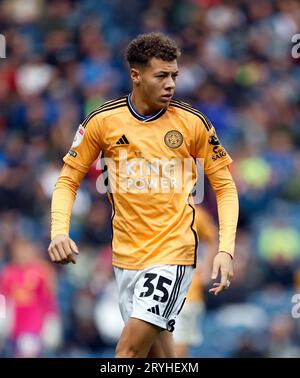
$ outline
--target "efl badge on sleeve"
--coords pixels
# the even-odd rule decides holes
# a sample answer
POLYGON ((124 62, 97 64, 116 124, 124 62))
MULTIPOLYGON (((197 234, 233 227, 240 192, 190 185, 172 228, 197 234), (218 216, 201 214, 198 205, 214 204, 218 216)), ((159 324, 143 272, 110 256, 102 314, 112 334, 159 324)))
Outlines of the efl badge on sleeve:
POLYGON ((71 148, 75 148, 79 146, 82 141, 85 131, 85 130, 82 126, 81 124, 80 124, 78 129, 75 135, 71 148))

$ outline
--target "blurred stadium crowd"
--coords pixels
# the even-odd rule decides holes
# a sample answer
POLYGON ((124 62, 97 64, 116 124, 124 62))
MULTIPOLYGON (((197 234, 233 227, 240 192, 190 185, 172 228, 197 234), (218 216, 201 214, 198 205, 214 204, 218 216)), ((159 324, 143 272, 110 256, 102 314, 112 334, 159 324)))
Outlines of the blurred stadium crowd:
MULTIPOLYGON (((130 84, 123 60, 123 52, 129 40, 141 32, 163 31, 177 40, 182 50, 176 97, 192 104, 209 117, 234 161, 232 171, 238 187, 240 202, 239 230, 236 245, 235 276, 229 291, 217 297, 206 295, 206 314, 203 321, 203 343, 190 351, 192 357, 271 357, 300 356, 300 323, 292 315, 292 296, 300 291, 300 60, 291 57, 291 36, 300 32, 300 3, 296 0, 127 0, 1 0, 0 5, 0 33, 6 37, 6 58, 0 60, 0 292, 6 299, 6 317, 0 316, 0 356, 112 356, 114 344, 121 326, 112 282, 110 207, 105 195, 97 193, 96 184, 100 172, 96 164, 91 170, 80 188, 73 213, 71 236, 79 245, 81 253, 76 265, 61 266, 51 265, 48 259, 50 200, 54 183, 62 166, 62 158, 68 150, 80 121, 94 108, 106 101, 129 93, 130 84)), ((207 186, 204 205, 217 217, 214 195, 207 186)))

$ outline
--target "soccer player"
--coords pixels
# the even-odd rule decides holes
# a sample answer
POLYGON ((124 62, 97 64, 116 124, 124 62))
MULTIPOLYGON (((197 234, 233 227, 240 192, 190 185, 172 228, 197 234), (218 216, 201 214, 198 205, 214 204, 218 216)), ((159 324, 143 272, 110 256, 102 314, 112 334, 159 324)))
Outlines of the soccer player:
POLYGON ((203 169, 216 193, 220 230, 219 251, 214 259, 213 280, 221 273, 219 279, 210 290, 216 295, 227 288, 233 273, 232 263, 238 212, 238 202, 236 188, 228 168, 232 160, 219 141, 213 126, 204 115, 189 105, 173 99, 178 72, 177 59, 181 54, 174 41, 159 32, 139 36, 129 43, 126 54, 132 82, 132 92, 126 96, 107 102, 87 116, 79 127, 70 150, 64 158, 64 165, 53 192, 51 215, 51 242, 48 249, 51 260, 58 263, 75 263, 75 254, 79 253, 76 244, 69 237, 69 227, 71 212, 77 189, 92 164, 101 153, 107 167, 108 197, 112 205, 113 251, 112 261, 119 293, 119 305, 125 325, 116 348, 115 357, 175 357, 172 333, 176 324, 176 316, 180 311, 193 275, 198 239, 194 225, 195 211, 191 194, 197 179, 196 159, 202 159, 203 169))

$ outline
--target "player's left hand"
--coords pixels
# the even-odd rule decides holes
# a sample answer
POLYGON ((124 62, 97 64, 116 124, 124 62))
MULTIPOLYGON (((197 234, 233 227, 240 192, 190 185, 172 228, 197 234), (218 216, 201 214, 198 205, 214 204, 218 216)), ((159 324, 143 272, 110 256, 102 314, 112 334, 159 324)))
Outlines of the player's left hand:
POLYGON ((229 288, 230 284, 230 281, 233 276, 233 263, 232 258, 230 254, 226 252, 219 252, 214 258, 212 275, 211 277, 212 279, 216 279, 218 275, 218 274, 220 270, 221 276, 221 282, 217 282, 212 285, 215 286, 208 291, 215 294, 213 295, 217 295, 221 292, 229 288))

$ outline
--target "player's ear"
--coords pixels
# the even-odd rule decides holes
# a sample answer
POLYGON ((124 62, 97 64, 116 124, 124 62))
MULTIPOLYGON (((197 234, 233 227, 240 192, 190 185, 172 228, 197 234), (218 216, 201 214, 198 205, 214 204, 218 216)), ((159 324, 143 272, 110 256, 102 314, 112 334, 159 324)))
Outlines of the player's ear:
POLYGON ((131 78, 134 84, 139 85, 140 81, 140 73, 138 69, 136 68, 131 68, 130 71, 131 78))

